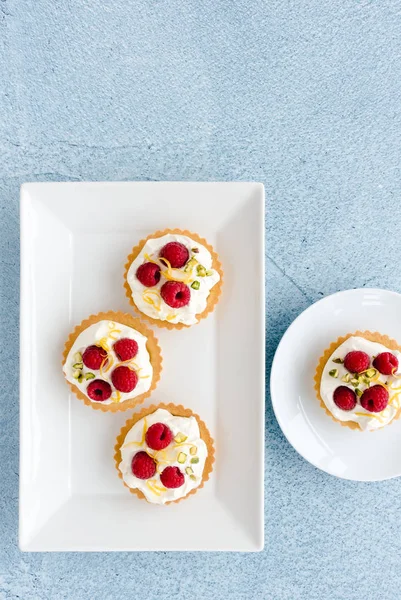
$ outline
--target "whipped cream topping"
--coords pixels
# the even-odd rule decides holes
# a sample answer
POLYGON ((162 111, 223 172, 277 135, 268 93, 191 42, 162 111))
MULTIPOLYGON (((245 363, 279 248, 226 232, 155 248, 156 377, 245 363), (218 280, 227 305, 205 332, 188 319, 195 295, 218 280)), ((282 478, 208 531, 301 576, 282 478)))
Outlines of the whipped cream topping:
MULTIPOLYGON (((201 244, 184 235, 172 234, 167 234, 159 238, 152 238, 147 241, 139 254, 131 264, 128 271, 127 280, 132 292, 132 297, 138 309, 151 318, 188 325, 192 325, 198 322, 196 315, 200 314, 207 308, 207 300, 211 289, 220 279, 220 275, 212 266, 212 254, 201 244), (173 308, 166 304, 160 295, 160 289, 167 280, 162 272, 168 272, 168 268, 159 258, 160 251, 168 242, 178 242, 186 246, 189 252, 189 257, 193 259, 190 266, 188 261, 187 265, 178 271, 187 277, 187 284, 190 288, 191 298, 188 305, 180 308, 173 308), (158 284, 150 288, 146 287, 137 279, 136 274, 138 267, 149 260, 155 262, 160 266, 162 273, 158 284), (210 274, 202 277, 197 274, 197 265, 203 266, 210 274), (195 280, 199 286, 199 290, 191 287, 195 280), (183 270, 189 265, 190 267, 188 271, 183 270), (198 251, 192 252, 193 247, 198 251)), ((174 272, 178 270, 172 269, 172 277, 174 280, 174 272)))
MULTIPOLYGON (((359 424, 362 430, 372 430, 382 427, 391 422, 400 407, 401 397, 401 381, 399 377, 400 369, 392 376, 381 375, 378 370, 370 386, 380 383, 387 384, 389 395, 389 403, 383 411, 376 413, 369 412, 360 405, 358 397, 356 407, 350 411, 341 410, 334 402, 333 395, 336 388, 340 386, 346 386, 355 392, 355 387, 350 383, 342 381, 342 377, 348 375, 352 377, 342 363, 338 364, 332 361, 339 358, 343 360, 348 352, 356 350, 366 352, 371 358, 370 368, 372 368, 373 357, 383 352, 390 352, 397 357, 401 365, 401 355, 399 351, 390 349, 379 343, 370 341, 360 336, 352 336, 337 348, 326 363, 322 375, 320 389, 320 394, 326 406, 336 419, 343 421, 352 421, 359 424), (334 378, 328 373, 334 369, 338 369, 338 377, 334 378)), ((368 383, 360 383, 358 387, 362 392, 368 387, 368 383)))
POLYGON ((150 503, 161 504, 181 498, 200 485, 205 463, 208 453, 206 443, 201 439, 198 422, 194 416, 188 417, 175 416, 165 409, 157 409, 155 412, 141 419, 129 430, 121 447, 122 460, 119 467, 125 482, 130 488, 138 488, 150 503), (172 430, 173 440, 167 448, 160 451, 156 451, 149 448, 145 440, 146 431, 152 424, 161 422, 172 430), (156 460, 157 464, 156 474, 151 479, 143 480, 136 477, 132 472, 131 464, 134 456, 138 451, 145 451, 156 460), (168 489, 164 487, 160 479, 160 473, 168 466, 177 466, 185 477, 185 482, 181 487, 168 489), (174 439, 183 439, 182 443, 177 443, 174 439))
POLYGON ((136 397, 148 391, 151 386, 153 374, 149 353, 146 347, 147 338, 135 329, 120 323, 106 320, 102 320, 91 325, 79 334, 68 354, 67 359, 63 367, 63 371, 67 380, 74 385, 94 403, 99 403, 89 398, 86 392, 88 384, 95 379, 102 379, 111 385, 113 392, 110 398, 101 404, 109 404, 126 401, 128 399, 136 397), (111 380, 111 375, 115 367, 121 364, 112 347, 117 340, 127 338, 135 340, 138 345, 138 353, 131 361, 122 363, 136 371, 138 376, 138 382, 134 390, 128 393, 118 392, 114 387, 111 380), (108 361, 101 370, 90 370, 83 365, 81 370, 83 377, 81 382, 73 375, 78 371, 74 366, 77 362, 77 353, 82 354, 89 345, 100 345, 108 352, 108 361), (96 376, 91 379, 85 379, 89 372, 96 376))

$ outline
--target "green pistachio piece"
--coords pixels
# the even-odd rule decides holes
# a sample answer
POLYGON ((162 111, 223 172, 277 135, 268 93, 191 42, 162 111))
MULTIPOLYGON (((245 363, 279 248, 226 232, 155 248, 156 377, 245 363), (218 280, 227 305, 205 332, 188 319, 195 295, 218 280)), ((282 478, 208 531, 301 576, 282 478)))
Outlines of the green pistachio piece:
POLYGON ((206 276, 212 276, 213 274, 213 270, 207 270, 206 272, 206 276))
POLYGON ((187 440, 187 436, 186 436, 180 432, 174 437, 174 441, 177 443, 182 443, 186 441, 187 440))
POLYGON ((348 383, 350 382, 350 378, 351 378, 349 373, 347 373, 340 379, 344 382, 348 383))
POLYGON ((184 452, 180 452, 178 455, 177 459, 178 463, 183 464, 186 462, 187 456, 184 452))
POLYGON ((337 378, 338 376, 338 369, 333 369, 329 371, 329 375, 334 378, 337 378))
POLYGON ((196 280, 197 281, 195 281, 191 284, 191 288, 197 290, 199 290, 200 286, 200 282, 196 280))
POLYGON ((190 450, 189 451, 192 456, 196 455, 197 453, 197 447, 195 446, 191 446, 190 450))
POLYGON ((74 355, 74 361, 77 362, 82 362, 82 354, 80 352, 76 352, 74 355))
POLYGON ((190 463, 193 464, 197 464, 199 461, 199 457, 193 457, 192 459, 191 457, 190 463))
POLYGON ((351 380, 351 384, 355 387, 357 387, 359 384, 359 380, 355 378, 352 378, 351 380))
POLYGON ((355 391, 356 395, 359 397, 361 397, 363 393, 360 389, 357 388, 355 391))
POLYGON ((78 382, 81 383, 82 383, 84 379, 84 376, 81 372, 78 378, 78 382))
POLYGON ((80 377, 81 373, 81 371, 79 370, 75 370, 72 375, 74 377, 72 378, 78 379, 80 377))
POLYGON ((184 270, 184 272, 188 272, 192 271, 193 268, 197 262, 196 258, 192 257, 188 262, 185 267, 184 270))
POLYGON ((88 380, 96 379, 95 378, 95 374, 94 374, 90 372, 89 372, 85 375, 85 379, 88 380))
POLYGON ((207 276, 206 275, 206 270, 203 266, 198 264, 197 268, 197 272, 198 276, 203 277, 207 276))
POLYGON ((75 369, 80 369, 80 371, 83 367, 83 363, 82 362, 78 362, 73 365, 74 370, 75 369))
POLYGON ((333 359, 332 363, 333 362, 337 364, 343 364, 344 360, 341 358, 335 358, 337 359, 333 359))
POLYGON ((193 253, 199 253, 199 248, 195 247, 191 249, 193 253))
POLYGON ((190 477, 191 480, 196 481, 197 480, 195 476, 196 475, 191 474, 190 477))
POLYGON ((367 370, 365 374, 367 378, 373 378, 377 373, 376 369, 372 368, 371 368, 367 370))
POLYGON ((185 471, 187 475, 191 475, 193 474, 193 470, 192 468, 188 466, 189 467, 186 467, 185 471))

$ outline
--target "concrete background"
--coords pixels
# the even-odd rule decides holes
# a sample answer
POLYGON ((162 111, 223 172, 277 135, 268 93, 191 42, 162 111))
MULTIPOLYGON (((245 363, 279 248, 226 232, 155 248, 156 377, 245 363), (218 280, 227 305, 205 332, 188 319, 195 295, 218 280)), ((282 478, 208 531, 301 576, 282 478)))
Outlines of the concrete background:
POLYGON ((259 554, 20 554, 17 545, 18 467, 18 426, 19 184, 35 180, 257 180, 265 183, 267 199, 267 375, 277 343, 290 322, 313 301, 337 290, 368 285, 401 291, 400 196, 401 84, 401 2, 397 0, 105 0, 0 0, 0 371, 1 409, 0 458, 0 599, 23 600, 215 599, 332 600, 399 599, 401 582, 401 480, 371 485, 342 481, 321 473, 300 458, 285 440, 275 420, 267 393, 266 450, 266 550, 259 554))

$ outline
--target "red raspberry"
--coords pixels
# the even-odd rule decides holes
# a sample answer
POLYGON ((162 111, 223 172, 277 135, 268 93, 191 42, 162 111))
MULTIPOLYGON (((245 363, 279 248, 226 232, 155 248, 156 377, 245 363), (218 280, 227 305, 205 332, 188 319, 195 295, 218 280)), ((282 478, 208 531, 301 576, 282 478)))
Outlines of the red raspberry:
POLYGON ((387 390, 381 385, 376 385, 372 387, 365 390, 362 395, 360 399, 361 404, 366 411, 373 412, 379 412, 383 411, 386 407, 388 403, 389 398, 389 394, 387 390))
POLYGON ((189 304, 191 295, 189 287, 184 284, 180 282, 173 281, 169 281, 164 283, 160 291, 161 296, 166 303, 173 308, 180 308, 189 304))
POLYGON ((189 256, 189 252, 187 248, 181 243, 177 242, 170 242, 165 245, 160 251, 159 256, 168 260, 172 268, 180 268, 184 266, 188 260, 189 256))
POLYGON ((157 264, 146 262, 139 266, 136 272, 136 277, 144 286, 148 287, 152 287, 156 285, 160 280, 160 273, 161 269, 157 264))
POLYGON ((178 467, 174 466, 167 466, 163 471, 160 476, 161 481, 164 486, 168 489, 181 487, 184 483, 185 479, 183 474, 178 467))
POLYGON ((398 360, 396 356, 389 352, 383 352, 376 356, 373 362, 373 366, 382 374, 387 375, 391 375, 397 371, 399 364, 398 360))
POLYGON ((114 386, 117 390, 124 393, 128 393, 134 390, 138 382, 138 377, 136 372, 127 366, 117 366, 112 373, 111 379, 114 386))
POLYGON ((146 435, 146 442, 148 446, 152 449, 157 451, 161 450, 165 448, 172 442, 173 436, 171 429, 162 423, 155 423, 148 428, 146 435))
POLYGON ((333 396, 333 400, 337 407, 344 411, 348 411, 353 409, 356 405, 356 395, 354 391, 349 388, 345 386, 339 386, 334 392, 333 396))
POLYGON ((82 356, 83 363, 88 369, 95 370, 99 370, 103 362, 107 356, 107 352, 99 346, 95 345, 90 345, 92 346, 87 347, 82 356))
POLYGON ((109 399, 112 393, 112 389, 109 383, 105 381, 100 379, 92 380, 87 387, 87 393, 90 399, 101 402, 109 399))
POLYGON ((369 368, 370 362, 370 357, 365 352, 359 351, 350 351, 345 357, 344 362, 344 366, 349 372, 354 373, 359 373, 369 368))
POLYGON ((137 355, 138 351, 138 345, 136 341, 128 338, 124 338, 119 340, 114 344, 113 348, 117 356, 120 361, 125 361, 133 359, 137 355))
POLYGON ((156 463, 145 451, 140 451, 134 455, 131 464, 131 469, 133 474, 138 478, 143 480, 148 479, 154 476, 156 472, 156 463))

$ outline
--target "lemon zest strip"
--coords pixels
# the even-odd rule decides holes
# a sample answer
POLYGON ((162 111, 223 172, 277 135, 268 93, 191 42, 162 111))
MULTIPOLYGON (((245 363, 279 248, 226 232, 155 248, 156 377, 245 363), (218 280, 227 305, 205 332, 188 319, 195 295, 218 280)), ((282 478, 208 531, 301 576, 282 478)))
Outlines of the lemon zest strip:
POLYGON ((142 438, 140 442, 132 442, 132 444, 137 445, 139 446, 144 444, 146 435, 147 427, 147 423, 146 418, 145 416, 144 421, 142 434, 142 438))
POLYGON ((181 282, 187 285, 192 281, 192 277, 193 267, 190 272, 186 273, 179 269, 171 268, 171 264, 168 260, 164 258, 160 258, 160 261, 167 266, 166 270, 161 271, 161 275, 163 275, 167 280, 172 281, 176 281, 181 282))
POLYGON ((146 252, 144 255, 145 260, 154 264, 155 264, 160 267, 159 261, 158 263, 157 261, 152 259, 151 256, 149 256, 146 252))
POLYGON ((112 356, 108 357, 108 356, 104 358, 100 366, 100 369, 99 369, 101 377, 103 377, 105 372, 106 374, 110 369, 114 363, 114 360, 112 356), (106 361, 107 362, 106 369, 105 367, 106 361))
POLYGON ((154 290, 145 290, 142 294, 143 300, 147 303, 153 306, 154 306, 155 310, 160 311, 161 309, 161 299, 160 294, 158 291, 154 290), (154 294, 157 298, 157 303, 152 297, 154 294))
POLYGON ((372 417, 377 419, 381 422, 382 422, 382 418, 375 414, 371 413, 365 413, 355 412, 357 413, 353 413, 357 416, 363 416, 372 417))
POLYGON ((158 491, 154 489, 154 485, 152 485, 152 482, 156 480, 148 480, 147 479, 146 484, 149 490, 157 496, 161 496, 161 492, 158 491))
POLYGON ((121 394, 117 389, 116 391, 116 396, 114 399, 112 396, 112 401, 115 403, 119 403, 121 400, 121 394))

